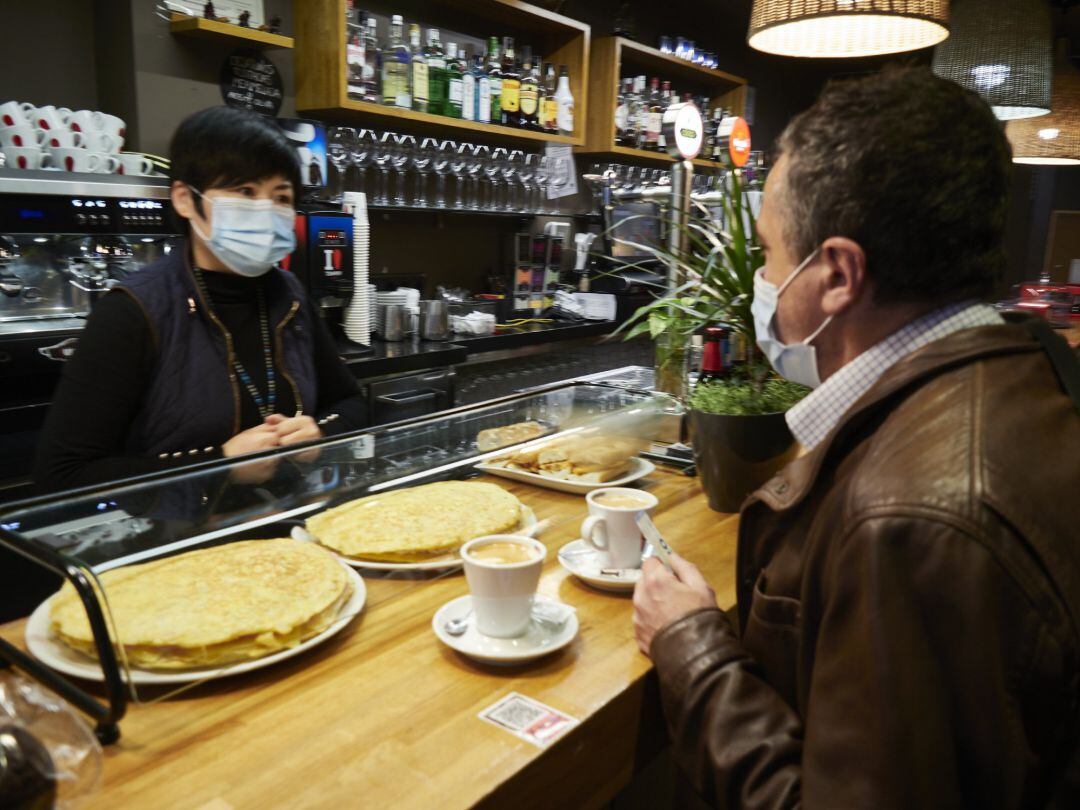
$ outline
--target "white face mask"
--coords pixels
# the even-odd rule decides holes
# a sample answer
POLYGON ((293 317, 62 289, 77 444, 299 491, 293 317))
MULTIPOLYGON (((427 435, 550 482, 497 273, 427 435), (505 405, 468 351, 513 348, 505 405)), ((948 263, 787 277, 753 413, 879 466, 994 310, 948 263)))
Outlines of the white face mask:
POLYGON ((818 255, 821 248, 817 248, 793 271, 780 288, 764 279, 763 268, 754 275, 754 298, 751 309, 754 319, 758 345, 764 353, 775 370, 786 379, 815 389, 821 382, 817 365, 816 348, 810 344, 833 319, 831 315, 813 332, 799 343, 785 344, 779 340, 774 330, 774 325, 779 297, 801 271, 818 255))
POLYGON ((296 211, 290 207, 267 200, 227 197, 208 197, 192 187, 194 192, 212 205, 211 235, 204 234, 193 219, 191 227, 204 241, 211 252, 230 269, 241 276, 254 277, 263 275, 273 266, 295 250, 296 242, 294 227, 296 211))

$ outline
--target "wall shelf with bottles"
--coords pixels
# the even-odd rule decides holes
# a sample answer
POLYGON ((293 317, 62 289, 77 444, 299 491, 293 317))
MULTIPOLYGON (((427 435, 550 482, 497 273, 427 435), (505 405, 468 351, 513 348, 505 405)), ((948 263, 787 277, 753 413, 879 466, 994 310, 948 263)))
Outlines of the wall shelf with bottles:
MULTIPOLYGON (((370 3, 376 9, 392 7, 394 13, 403 13, 407 23, 419 18, 426 25, 443 26, 454 31, 471 31, 470 41, 496 34, 515 36, 518 42, 528 43, 544 61, 567 66, 571 91, 575 101, 573 134, 511 127, 358 100, 349 96, 346 57, 346 0, 305 0, 304 14, 296 16, 296 106, 301 113, 334 122, 365 124, 422 134, 465 135, 477 141, 580 145, 585 144, 590 37, 590 28, 586 24, 517 0, 403 0, 393 3, 370 3)), ((364 8, 362 0, 355 5, 364 8)))
POLYGON ((238 43, 259 45, 265 48, 291 49, 295 46, 293 38, 252 28, 245 28, 235 24, 209 20, 202 17, 191 16, 171 11, 170 31, 174 34, 206 39, 223 40, 234 40, 238 43))
MULTIPOLYGON (((590 114, 586 124, 585 144, 574 151, 586 154, 609 155, 636 159, 643 162, 661 164, 674 162, 666 153, 616 144, 616 111, 618 104, 620 78, 640 74, 672 81, 678 89, 708 96, 710 107, 722 107, 740 115, 744 112, 747 80, 723 71, 704 67, 623 37, 605 37, 595 39, 592 44, 590 63, 588 98, 590 114)), ((699 158, 694 164, 704 168, 715 168, 717 163, 699 158)))

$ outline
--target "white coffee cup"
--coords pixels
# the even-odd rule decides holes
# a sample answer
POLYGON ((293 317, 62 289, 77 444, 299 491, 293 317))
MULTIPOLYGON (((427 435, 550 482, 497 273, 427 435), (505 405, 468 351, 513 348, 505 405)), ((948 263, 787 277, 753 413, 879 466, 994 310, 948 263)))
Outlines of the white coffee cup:
POLYGON ((100 161, 96 170, 97 173, 117 173, 121 167, 121 163, 118 156, 104 152, 88 152, 88 154, 96 155, 100 161))
POLYGON ((102 131, 104 123, 100 112, 88 110, 78 110, 71 114, 69 118, 68 124, 71 130, 86 133, 102 131))
POLYGON ((40 146, 45 142, 46 131, 35 129, 27 125, 0 127, 0 144, 4 147, 19 147, 40 146))
POLYGON ((101 153, 94 153, 78 148, 59 147, 49 149, 52 165, 65 171, 72 172, 97 172, 101 169, 102 157, 101 153))
POLYGON ((27 170, 47 167, 52 160, 50 155, 37 146, 28 147, 4 147, 2 150, 5 157, 7 167, 27 170))
POLYGON ((122 140, 111 134, 100 130, 91 130, 86 132, 78 131, 74 131, 73 134, 77 134, 84 139, 83 146, 90 151, 110 153, 115 153, 119 151, 122 146, 122 140))
POLYGON ((586 497, 590 513, 581 526, 582 538, 599 552, 602 568, 632 569, 641 567, 644 539, 636 521, 641 514, 647 513, 658 505, 658 500, 654 495, 638 489, 613 487, 593 490, 586 497), (604 500, 622 501, 620 505, 604 504, 604 500))
POLYGON ((47 105, 41 107, 33 108, 31 115, 31 121, 35 127, 46 130, 63 130, 68 128, 68 122, 72 114, 71 109, 47 105))
POLYGON ((118 117, 105 113, 99 113, 101 123, 100 129, 117 140, 116 152, 122 148, 126 135, 126 123, 118 117))
MULTIPOLYGON (((33 124, 27 114, 26 105, 16 101, 10 101, 0 104, 0 125, 7 127, 12 126, 32 126, 33 124)), ((32 111, 32 105, 29 105, 32 111)))
POLYGON ((120 153, 117 157, 120 163, 120 167, 116 171, 121 174, 142 176, 151 175, 154 171, 154 166, 152 162, 142 154, 136 153, 120 153))
POLYGON ((481 634, 496 638, 513 638, 523 635, 529 627, 535 594, 546 555, 546 547, 535 539, 518 535, 491 535, 472 540, 463 546, 460 553, 464 563, 464 569, 471 596, 477 629, 481 634), (505 547, 514 552, 501 558, 488 555, 493 551, 503 555, 505 547))
POLYGON ((39 130, 35 131, 41 134, 42 141, 42 145, 47 148, 51 147, 66 148, 83 148, 85 145, 85 136, 79 132, 73 132, 69 130, 39 130))

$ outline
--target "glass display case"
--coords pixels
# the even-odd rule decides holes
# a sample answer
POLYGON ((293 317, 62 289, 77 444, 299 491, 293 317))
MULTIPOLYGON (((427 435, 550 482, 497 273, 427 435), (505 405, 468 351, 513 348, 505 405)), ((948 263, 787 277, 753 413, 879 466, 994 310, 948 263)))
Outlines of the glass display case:
MULTIPOLYGON (((115 740, 128 702, 156 700, 206 680, 268 666, 303 652, 345 628, 362 610, 459 571, 460 561, 454 550, 408 562, 338 557, 309 530, 308 519, 356 500, 440 481, 467 480, 478 476, 512 489, 513 482, 491 476, 489 463, 513 451, 567 437, 590 437, 605 445, 625 440, 642 449, 678 421, 682 406, 666 395, 599 383, 566 383, 370 430, 250 456, 205 463, 180 470, 13 504, 0 511, 0 542, 66 578, 63 589, 36 609, 26 625, 28 655, 0 638, 0 657, 37 677, 92 717, 102 740, 115 740), (177 624, 191 623, 188 636, 179 626, 154 627, 152 619, 159 604, 188 600, 193 608, 177 624), (85 681, 104 684, 105 704, 82 686, 85 681), (491 434, 478 443, 481 432, 524 424, 527 428, 491 434), (273 607, 274 616, 259 615, 260 605, 273 607)), ((516 532, 529 532, 537 521, 524 495, 516 532)), ((350 511, 342 520, 351 532, 365 532, 365 518, 350 511)))

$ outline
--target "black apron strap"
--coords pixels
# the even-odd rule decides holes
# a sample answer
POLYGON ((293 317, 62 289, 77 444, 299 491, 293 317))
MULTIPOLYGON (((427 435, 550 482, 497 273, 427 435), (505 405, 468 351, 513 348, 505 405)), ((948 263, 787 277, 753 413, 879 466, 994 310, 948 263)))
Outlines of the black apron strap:
POLYGON ((1031 318, 1024 321, 1023 324, 1041 345, 1048 356, 1066 393, 1070 396, 1080 413, 1080 359, 1063 338, 1058 334, 1042 319, 1031 318))

